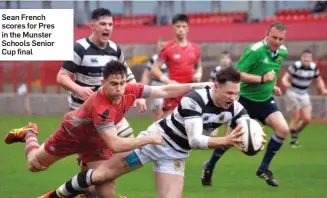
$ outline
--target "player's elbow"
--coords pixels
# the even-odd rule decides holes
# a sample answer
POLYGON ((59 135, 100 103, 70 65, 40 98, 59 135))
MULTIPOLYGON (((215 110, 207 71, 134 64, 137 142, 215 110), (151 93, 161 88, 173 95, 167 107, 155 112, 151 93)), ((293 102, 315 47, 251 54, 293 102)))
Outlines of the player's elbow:
POLYGON ((190 138, 188 142, 189 142, 189 144, 192 149, 196 149, 200 148, 200 143, 198 139, 194 138, 190 138))
POLYGON ((67 76, 64 72, 60 71, 59 72, 57 75, 57 79, 56 79, 58 84, 61 85, 63 85, 63 83, 65 80, 64 81, 65 77, 66 76, 67 76))

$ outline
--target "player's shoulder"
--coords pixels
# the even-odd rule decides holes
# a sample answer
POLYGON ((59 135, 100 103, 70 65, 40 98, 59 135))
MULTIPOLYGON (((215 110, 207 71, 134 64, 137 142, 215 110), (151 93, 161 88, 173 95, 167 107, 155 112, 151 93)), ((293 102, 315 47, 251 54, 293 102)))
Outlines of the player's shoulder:
POLYGON ((259 51, 261 48, 262 50, 265 45, 264 41, 261 40, 261 41, 253 43, 252 43, 248 46, 248 50, 253 51, 259 51))
POLYGON ((295 61, 293 65, 294 67, 298 69, 302 67, 302 64, 300 60, 296 61, 295 61))
POLYGON ((236 115, 243 110, 244 112, 245 110, 244 106, 238 101, 236 99, 233 103, 233 107, 234 115, 236 115))
POLYGON ((193 42, 189 42, 192 47, 198 50, 200 50, 200 46, 197 44, 193 42))
POLYGON ((127 83, 126 85, 124 94, 126 95, 129 94, 135 94, 135 90, 138 89, 142 89, 143 91, 144 85, 145 84, 139 83, 127 83))
POLYGON ((176 44, 177 43, 173 40, 172 40, 170 41, 169 41, 162 47, 161 52, 170 50, 175 48, 176 44))
POLYGON ((79 39, 75 42, 74 46, 74 50, 77 51, 85 51, 90 47, 90 43, 88 42, 87 38, 81 38, 83 39, 79 39))
POLYGON ((185 95, 185 99, 186 98, 190 99, 194 101, 198 104, 200 105, 198 106, 204 106, 208 103, 209 99, 208 97, 209 93, 208 95, 208 89, 210 88, 202 88, 200 89, 194 89, 189 92, 185 95))
POLYGON ((150 59, 150 60, 152 63, 158 60, 159 57, 158 54, 154 54, 150 59))
POLYGON ((310 63, 310 67, 313 71, 314 70, 318 69, 317 64, 313 62, 310 63))
POLYGON ((110 40, 106 41, 108 42, 110 48, 111 48, 115 51, 117 52, 121 50, 119 46, 119 45, 114 42, 110 40))

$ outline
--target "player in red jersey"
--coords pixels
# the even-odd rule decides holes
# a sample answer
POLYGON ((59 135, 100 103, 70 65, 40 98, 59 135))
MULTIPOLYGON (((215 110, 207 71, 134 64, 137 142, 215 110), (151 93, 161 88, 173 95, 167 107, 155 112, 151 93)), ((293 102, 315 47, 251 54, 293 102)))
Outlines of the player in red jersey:
MULTIPOLYGON (((163 144, 163 140, 159 133, 147 137, 134 139, 126 138, 120 138, 117 134, 117 130, 115 126, 124 116, 133 104, 135 100, 139 98, 156 97, 175 97, 179 95, 184 94, 191 90, 193 86, 205 86, 207 83, 197 84, 169 85, 152 87, 141 84, 135 83, 126 84, 127 69, 123 64, 117 61, 112 61, 107 63, 103 70, 103 86, 88 98, 79 109, 66 113, 58 129, 40 146, 37 140, 38 128, 37 124, 29 124, 28 126, 10 131, 5 138, 5 143, 10 144, 17 142, 25 142, 25 153, 28 164, 28 169, 32 172, 37 172, 45 170, 51 165, 57 161, 67 156, 78 153, 80 159, 87 164, 88 168, 95 168, 111 157, 113 153, 125 152, 142 146, 146 144, 163 144)), ((103 185, 97 186, 95 189, 108 197, 113 197, 115 190, 115 184, 111 181, 103 185)), ((79 182, 77 177, 75 182, 79 182)))
MULTIPOLYGON (((179 14, 173 17, 173 28, 175 35, 175 39, 167 43, 160 52, 158 61, 155 62, 152 68, 151 73, 155 78, 159 79, 163 82, 167 84, 176 83, 183 83, 200 82, 202 75, 201 57, 200 48, 197 44, 190 42, 187 38, 187 34, 189 29, 188 24, 188 17, 184 14, 179 14), (160 68, 164 62, 168 68, 169 78, 162 74, 160 68)), ((169 115, 175 108, 181 100, 182 96, 178 96, 180 97, 165 99, 163 107, 164 109, 165 115, 169 115)))

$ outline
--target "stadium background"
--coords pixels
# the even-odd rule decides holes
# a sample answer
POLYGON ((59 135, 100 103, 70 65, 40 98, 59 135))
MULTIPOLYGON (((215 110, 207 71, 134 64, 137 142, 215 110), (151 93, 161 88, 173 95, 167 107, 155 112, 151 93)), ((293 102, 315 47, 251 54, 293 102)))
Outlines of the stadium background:
MULTIPOLYGON (((281 77, 287 66, 299 58, 301 51, 305 48, 311 49, 314 53, 315 61, 319 66, 323 78, 327 83, 327 16, 326 9, 322 12, 317 13, 317 2, 311 1, 270 1, 243 2, 217 1, 185 2, 139 1, 133 2, 123 1, 119 2, 91 1, 76 2, 68 1, 20 1, 0 1, 0 8, 75 8, 75 40, 89 35, 88 17, 91 10, 100 6, 108 8, 115 14, 114 19, 115 24, 112 40, 121 46, 137 79, 141 79, 145 61, 156 52, 155 42, 161 37, 174 38, 169 21, 174 13, 185 12, 190 16, 190 28, 189 39, 201 46, 204 71, 203 82, 209 78, 209 73, 219 62, 220 51, 228 50, 232 57, 233 62, 236 62, 248 44, 264 38, 267 29, 270 23, 277 20, 285 23, 287 27, 286 43, 289 53, 280 76, 281 77)), ((268 188, 260 181, 254 177, 255 168, 261 159, 262 153, 252 159, 234 151, 225 157, 222 161, 214 176, 214 187, 210 189, 200 187, 200 179, 202 164, 209 156, 211 152, 205 151, 197 151, 193 152, 187 166, 184 197, 265 197, 327 197, 327 193, 323 184, 327 177, 325 169, 327 163, 325 154, 326 146, 325 141, 327 137, 325 129, 326 125, 323 121, 327 118, 327 97, 319 94, 315 86, 311 86, 310 91, 313 104, 313 116, 316 122, 310 125, 305 131, 301 139, 305 147, 295 151, 286 146, 276 159, 273 166, 282 187, 276 190, 268 188)), ((39 124, 41 129, 40 142, 56 129, 63 114, 68 111, 67 94, 56 82, 56 75, 60 68, 60 62, 50 62, 0 62, 0 117, 1 135, 5 134, 9 129, 24 125, 29 121, 33 121, 39 124), (26 85, 27 93, 17 94, 22 89, 22 85, 26 85), (30 106, 30 112, 25 108, 30 106)), ((0 160, 0 173, 3 177, 0 181, 0 193, 6 198, 22 198, 35 197, 53 188, 74 174, 77 170, 74 157, 63 160, 48 171, 36 174, 27 173, 23 155, 23 146, 9 147, 0 143, 1 156, 4 160, 0 160)), ((151 165, 146 168, 124 177, 118 180, 118 192, 134 197, 154 197, 155 187, 152 181, 151 165)), ((151 122, 150 113, 139 114, 133 109, 128 116, 135 131, 139 131, 145 128, 151 122)), ((277 98, 278 105, 286 117, 290 116, 285 111, 283 96, 277 98)), ((268 135, 272 132, 267 130, 268 135)))

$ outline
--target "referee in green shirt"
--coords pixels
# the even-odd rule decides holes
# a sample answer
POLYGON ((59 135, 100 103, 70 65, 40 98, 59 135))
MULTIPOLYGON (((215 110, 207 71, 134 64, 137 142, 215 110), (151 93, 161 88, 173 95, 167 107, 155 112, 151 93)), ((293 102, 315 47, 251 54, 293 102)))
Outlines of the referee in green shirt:
MULTIPOLYGON (((289 132, 289 127, 283 115, 279 110, 273 97, 273 92, 276 96, 281 94, 280 88, 275 86, 277 78, 285 58, 288 54, 287 48, 283 44, 285 38, 286 30, 284 24, 277 22, 270 25, 266 38, 263 40, 252 44, 247 47, 237 64, 236 67, 241 73, 241 80, 242 78, 239 102, 246 108, 251 118, 259 120, 262 123, 271 127, 275 131, 269 142, 263 159, 256 173, 257 176, 265 180, 268 185, 277 187, 278 183, 274 178, 269 166, 272 159, 282 145, 289 132)), ((211 179, 213 170, 215 165, 221 156, 225 153, 226 149, 215 149, 210 159, 204 166, 202 177, 202 185, 211 186, 211 179)))

